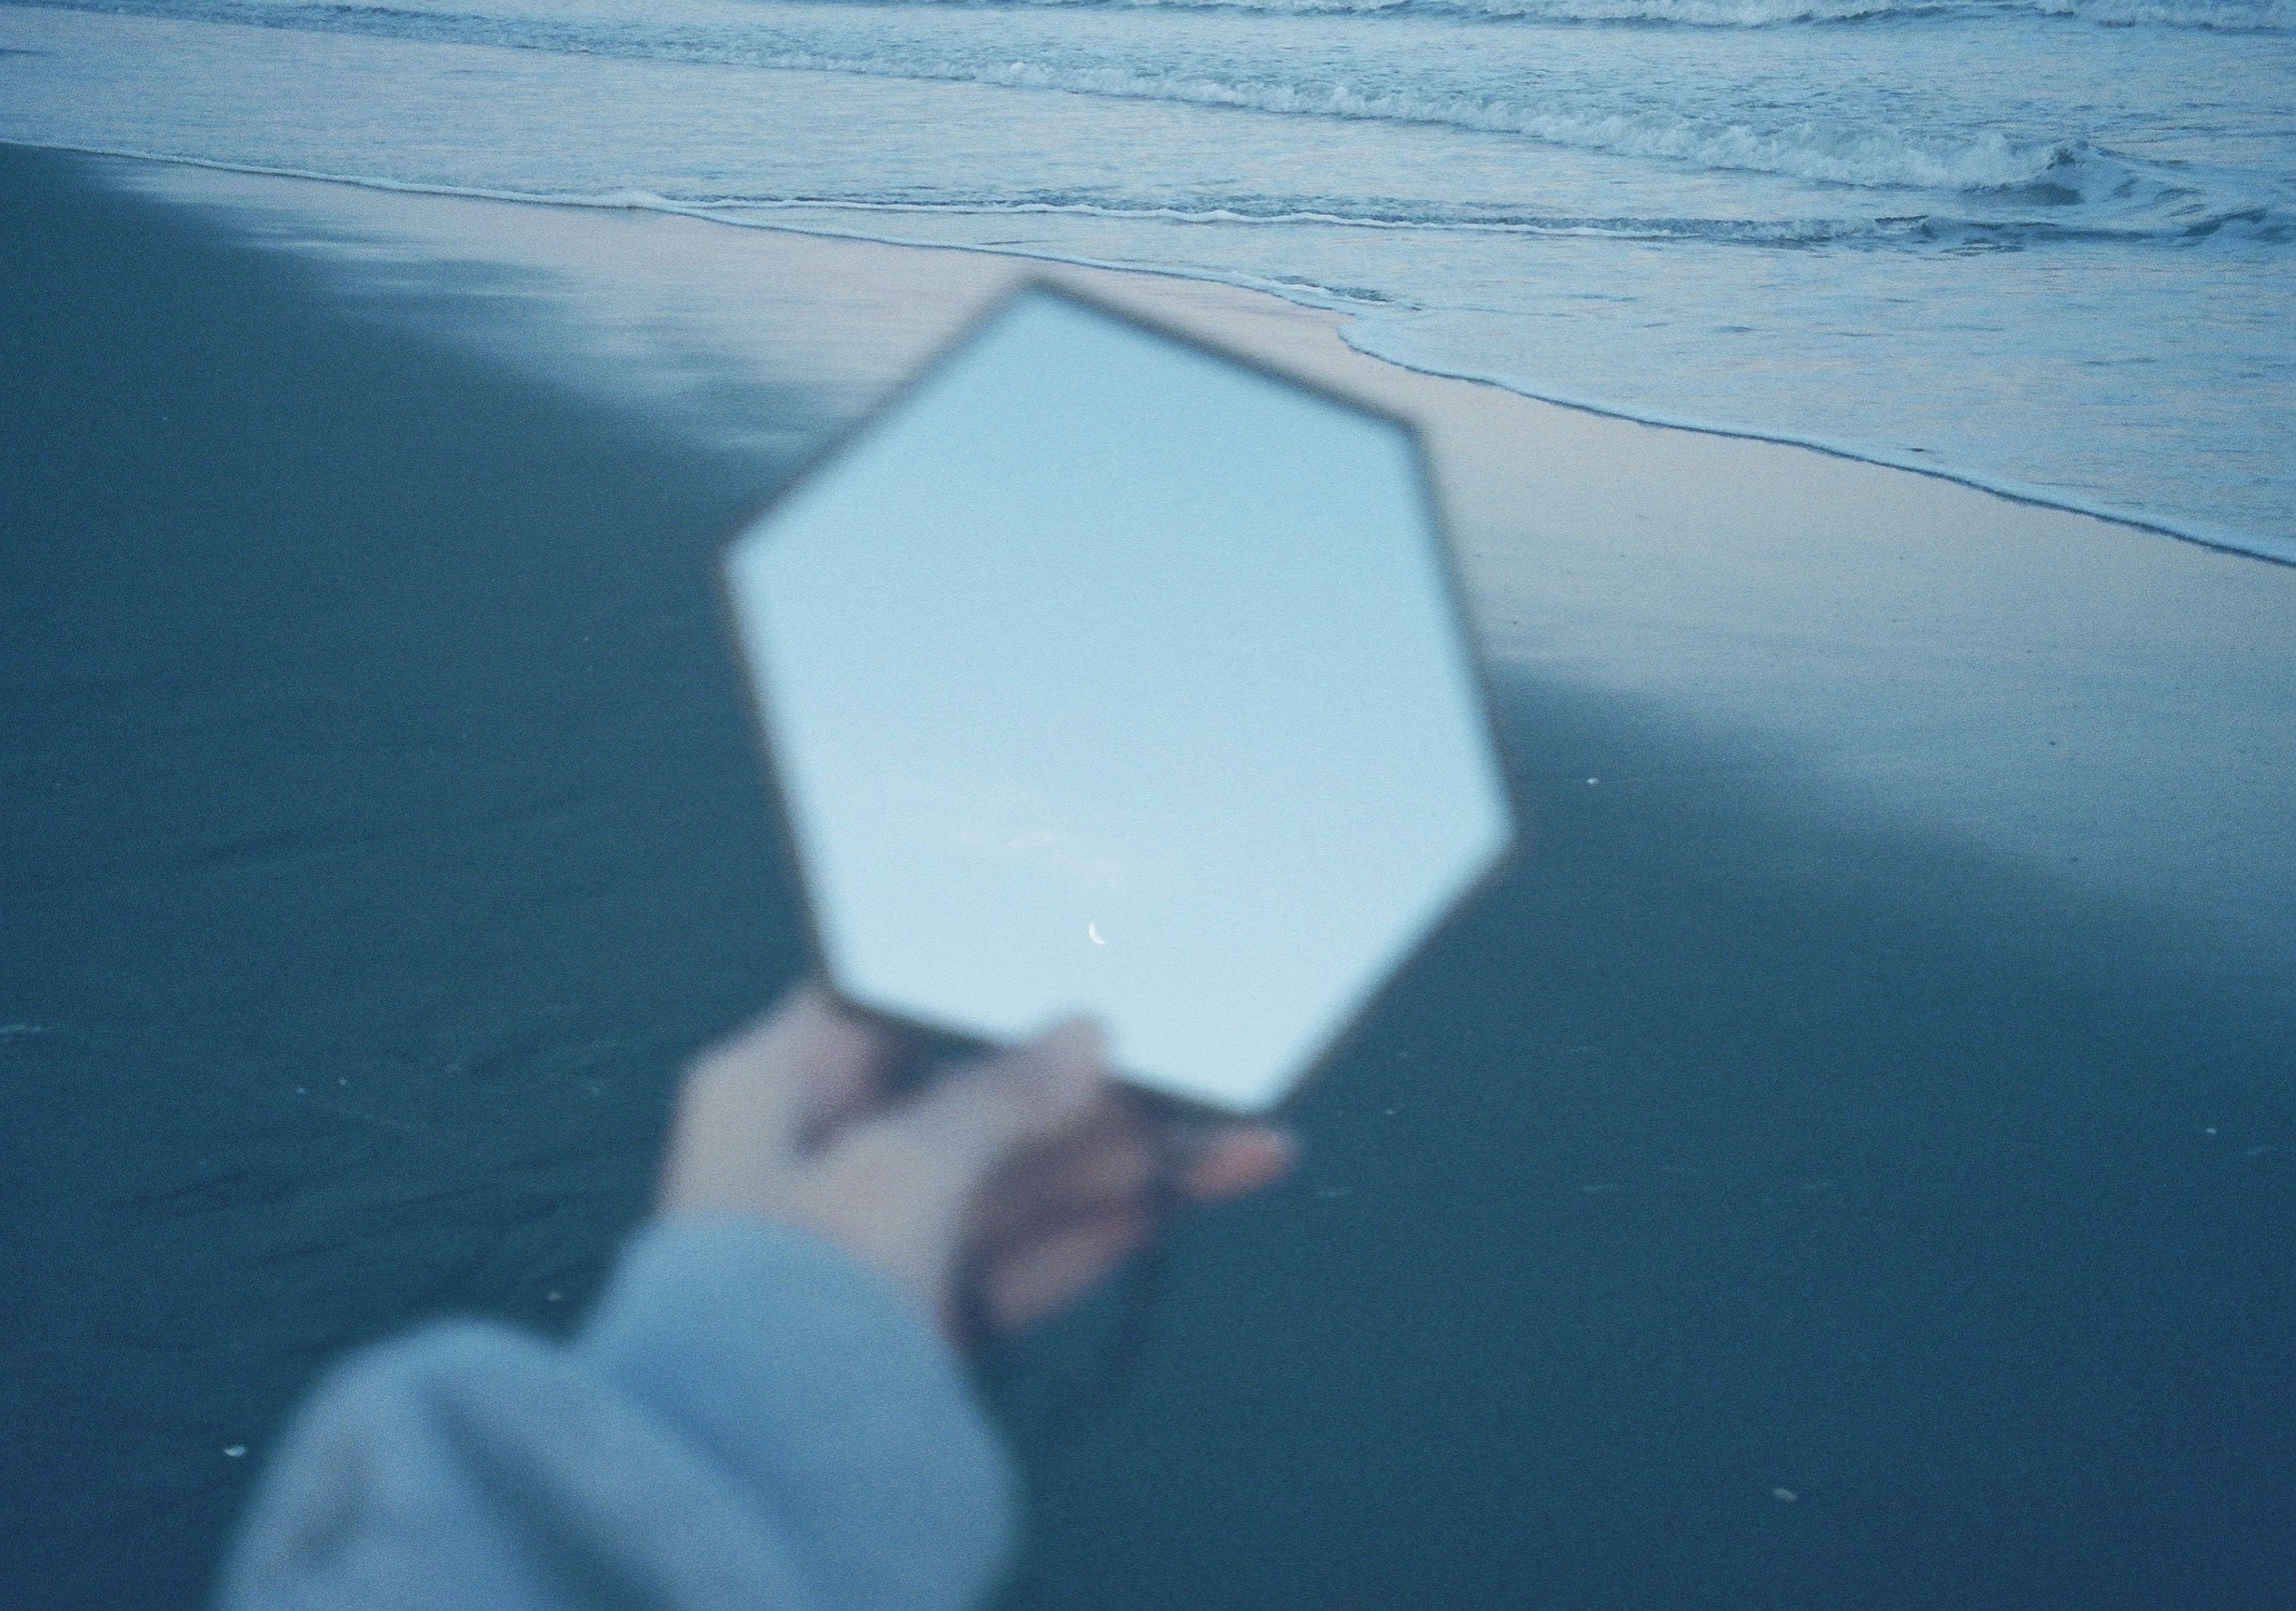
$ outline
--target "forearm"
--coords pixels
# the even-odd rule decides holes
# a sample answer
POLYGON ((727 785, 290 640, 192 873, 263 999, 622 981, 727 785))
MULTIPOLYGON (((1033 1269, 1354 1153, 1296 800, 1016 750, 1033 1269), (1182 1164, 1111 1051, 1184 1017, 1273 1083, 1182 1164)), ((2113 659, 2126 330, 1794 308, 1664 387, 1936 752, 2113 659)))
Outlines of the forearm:
POLYGON ((666 1221, 634 1242, 588 1329, 563 1348, 501 1327, 454 1323, 369 1352, 333 1372, 292 1427, 264 1484, 226 1574, 226 1611, 334 1607, 375 1611, 485 1605, 492 1611, 722 1607, 955 1610, 978 1597, 1002 1557, 1010 1521, 1002 1455, 944 1348, 912 1302, 822 1242, 756 1219, 666 1221))

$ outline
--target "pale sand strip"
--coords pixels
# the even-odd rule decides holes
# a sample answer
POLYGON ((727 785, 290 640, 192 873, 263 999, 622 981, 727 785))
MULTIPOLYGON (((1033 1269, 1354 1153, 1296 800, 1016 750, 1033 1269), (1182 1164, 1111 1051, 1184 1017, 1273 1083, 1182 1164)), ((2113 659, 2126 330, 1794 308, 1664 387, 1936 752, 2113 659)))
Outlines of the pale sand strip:
MULTIPOLYGON (((1343 317, 1227 286, 1142 274, 1058 267, 980 252, 831 239, 647 213, 525 206, 150 164, 115 164, 125 182, 184 201, 226 208, 270 239, 359 266, 356 284, 391 293, 386 308, 484 337, 507 355, 694 431, 788 441, 792 396, 819 420, 851 418, 1017 278, 1053 277, 1423 422, 1486 648, 1502 673, 1576 681, 1646 698, 1701 726, 1756 740, 1771 765, 1857 806, 2054 869, 2073 887, 2170 900, 2267 968, 2286 964, 2296 919, 2296 570, 1927 477, 1785 446, 1637 424, 1402 369, 1346 347, 1343 317), (516 316, 472 321, 473 303, 508 303, 516 316)), ((1534 772, 1567 763, 1529 754, 1534 772)), ((1633 787, 1633 768, 1602 786, 1633 787)))

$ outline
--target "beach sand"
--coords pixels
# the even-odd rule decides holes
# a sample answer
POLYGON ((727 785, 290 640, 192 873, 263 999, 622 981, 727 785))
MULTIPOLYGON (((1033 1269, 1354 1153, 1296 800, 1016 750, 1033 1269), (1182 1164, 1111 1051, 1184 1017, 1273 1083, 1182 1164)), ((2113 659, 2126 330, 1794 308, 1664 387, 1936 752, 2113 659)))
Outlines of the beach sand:
POLYGON ((115 166, 119 181, 222 215, 390 302, 390 312, 695 439, 782 464, 871 405, 1021 278, 1048 277, 1419 421, 1425 434, 1486 656, 1500 676, 1650 697, 1707 730, 1739 733, 1809 769, 1837 797, 1918 831, 1949 833, 2094 891, 2169 898, 2296 966, 2296 836, 2283 831, 2292 809, 2296 570, 2113 523, 1789 445, 1644 425, 1393 365, 1347 347, 1344 317, 1221 283, 756 229, 647 211, 521 206, 159 164, 115 166))
MULTIPOLYGON (((2290 1289, 2296 570, 1798 448, 1644 427, 1394 368, 1349 350, 1340 318, 1219 285, 1065 269, 1093 290, 1423 421, 1535 831, 1526 858, 1414 965, 1299 1115, 1310 1160, 1294 1186, 1184 1229, 1128 1369, 1123 1294, 993 1362, 1036 1502, 1015 1606, 2261 1606, 2295 1599, 2296 1322, 2290 1289)), ((283 1408, 341 1348, 447 1309, 564 1324, 638 1211, 678 1060, 794 977, 804 961, 709 586, 716 544, 816 446, 1029 266, 989 256, 0 151, 4 297, 8 901, 0 1046, 8 1080, 4 1349, 13 1605, 190 1604, 283 1408)))

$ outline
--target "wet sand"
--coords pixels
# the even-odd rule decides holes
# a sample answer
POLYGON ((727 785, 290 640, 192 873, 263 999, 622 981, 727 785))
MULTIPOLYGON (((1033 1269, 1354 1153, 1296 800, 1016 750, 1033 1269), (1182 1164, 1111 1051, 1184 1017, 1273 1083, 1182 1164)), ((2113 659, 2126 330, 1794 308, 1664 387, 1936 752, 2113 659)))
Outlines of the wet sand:
POLYGON ((1833 796, 1917 831, 1947 833, 2098 893, 2167 897, 2296 970, 2296 835, 2285 833, 2296 768, 2295 569, 1933 478, 1789 446, 1643 425, 1397 367, 1346 346, 1346 318, 1223 284, 756 229, 651 212, 521 206, 156 164, 121 164, 116 179, 227 219, 375 299, 377 310, 700 439, 778 463, 863 411, 1020 277, 1053 277, 1422 422, 1488 658, 1504 678, 1650 697, 1709 732, 1733 732, 1792 759, 1833 796))
MULTIPOLYGON (((2290 953, 2296 571, 1801 450, 1650 429, 1399 371, 1348 351, 1334 319, 1226 287, 1093 274, 1095 288, 1426 419, 1537 830, 1531 855, 1414 968, 1300 1115, 1312 1158, 1296 1186, 1182 1232, 1137 1362, 1111 1376, 1117 1304, 1018 1348, 994 1372, 1038 1499, 1016 1606, 2251 1606, 2291 1600, 2296 1305, 2285 1280, 2296 1149, 2290 953)), ((7 907, 0 1057, 8 1084, 5 1364, 12 1604, 187 1605, 283 1407, 340 1348, 447 1307, 562 1324, 637 1210, 677 1060, 803 966, 708 586, 715 543, 817 442, 1016 272, 999 258, 603 216, 150 171, 0 149, 5 331, 7 907)))

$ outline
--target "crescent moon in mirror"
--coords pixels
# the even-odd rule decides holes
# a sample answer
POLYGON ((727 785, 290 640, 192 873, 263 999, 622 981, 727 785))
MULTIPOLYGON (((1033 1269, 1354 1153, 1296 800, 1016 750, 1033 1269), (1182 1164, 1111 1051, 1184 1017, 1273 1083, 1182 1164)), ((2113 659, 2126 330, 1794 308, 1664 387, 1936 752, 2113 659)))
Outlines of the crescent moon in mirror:
POLYGON ((1097 930, 1096 921, 1091 921, 1086 924, 1086 935, 1093 944, 1104 946, 1107 943, 1097 930))

